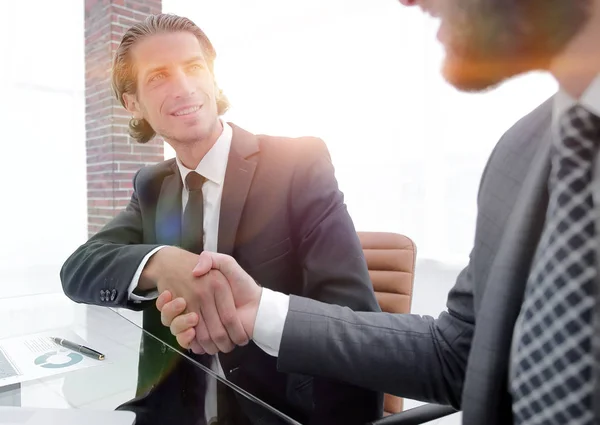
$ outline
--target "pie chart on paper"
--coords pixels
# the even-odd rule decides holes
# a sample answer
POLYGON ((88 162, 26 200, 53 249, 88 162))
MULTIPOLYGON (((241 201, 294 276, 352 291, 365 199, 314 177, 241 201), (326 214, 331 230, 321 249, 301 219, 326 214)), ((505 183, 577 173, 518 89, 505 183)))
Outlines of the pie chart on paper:
POLYGON ((78 353, 68 353, 52 351, 41 355, 35 359, 34 363, 39 366, 45 368, 66 368, 76 364, 83 360, 83 356, 78 353))

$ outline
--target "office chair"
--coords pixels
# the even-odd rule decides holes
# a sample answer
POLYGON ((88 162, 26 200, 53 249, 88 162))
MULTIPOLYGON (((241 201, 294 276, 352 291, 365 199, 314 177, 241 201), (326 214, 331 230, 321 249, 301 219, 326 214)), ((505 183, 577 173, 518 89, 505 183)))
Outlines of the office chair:
MULTIPOLYGON (((400 234, 381 232, 358 232, 359 237, 367 263, 371 280, 382 311, 395 314, 410 313, 413 289, 416 255, 416 246, 410 238, 400 234)), ((390 394, 384 394, 384 417, 371 423, 371 425, 416 425, 440 418, 456 412, 452 407, 430 404, 403 411, 403 399, 390 394)))

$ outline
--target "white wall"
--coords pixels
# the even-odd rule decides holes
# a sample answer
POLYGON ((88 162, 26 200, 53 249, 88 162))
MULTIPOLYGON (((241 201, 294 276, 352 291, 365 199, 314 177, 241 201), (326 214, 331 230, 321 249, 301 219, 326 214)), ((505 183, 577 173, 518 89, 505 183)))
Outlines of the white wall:
POLYGON ((2 143, 2 165, 0 169, 0 236, 0 291, 3 297, 31 293, 61 291, 58 273, 61 264, 77 245, 86 240, 86 208, 84 94, 84 52, 83 1, 63 0, 20 0, 2 2, 0 17, 0 124, 2 143))

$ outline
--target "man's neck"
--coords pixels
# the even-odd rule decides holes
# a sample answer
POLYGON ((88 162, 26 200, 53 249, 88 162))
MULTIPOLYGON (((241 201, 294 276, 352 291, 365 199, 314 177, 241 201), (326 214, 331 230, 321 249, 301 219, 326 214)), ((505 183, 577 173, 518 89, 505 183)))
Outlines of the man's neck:
POLYGON ((214 126, 214 128, 210 135, 193 143, 172 145, 178 158, 185 167, 191 170, 195 170, 201 161, 214 145, 222 133, 223 131, 223 125, 220 119, 214 126))
POLYGON ((571 42, 567 47, 553 62, 550 67, 550 71, 557 81, 562 89, 575 99, 579 99, 594 79, 600 72, 600 2, 595 2, 591 17, 584 28, 571 42))

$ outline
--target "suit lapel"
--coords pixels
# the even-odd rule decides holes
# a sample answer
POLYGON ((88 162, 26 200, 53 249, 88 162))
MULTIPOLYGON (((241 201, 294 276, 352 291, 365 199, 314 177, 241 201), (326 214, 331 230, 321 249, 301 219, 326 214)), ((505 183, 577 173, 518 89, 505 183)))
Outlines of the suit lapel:
POLYGON ((233 135, 223 189, 220 212, 218 236, 218 252, 231 255, 234 249, 237 231, 244 207, 251 185, 258 160, 256 153, 259 152, 259 145, 256 136, 231 124, 233 131, 233 135))
POLYGON ((181 246, 182 206, 182 197, 181 197, 183 186, 180 175, 175 162, 171 166, 172 174, 167 175, 163 180, 157 206, 156 221, 156 229, 157 243, 166 245, 181 246))
POLYGON ((469 367, 466 378, 463 400, 469 407, 464 414, 464 423, 474 423, 483 418, 497 417, 495 424, 503 420, 493 412, 510 412, 510 407, 500 405, 508 402, 504 392, 507 388, 508 370, 513 332, 516 320, 519 314, 531 265, 544 224, 548 200, 547 186, 550 168, 549 155, 551 143, 551 134, 549 128, 540 144, 509 219, 496 257, 491 269, 485 291, 477 316, 477 324, 469 359, 469 367))

